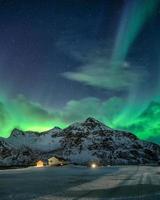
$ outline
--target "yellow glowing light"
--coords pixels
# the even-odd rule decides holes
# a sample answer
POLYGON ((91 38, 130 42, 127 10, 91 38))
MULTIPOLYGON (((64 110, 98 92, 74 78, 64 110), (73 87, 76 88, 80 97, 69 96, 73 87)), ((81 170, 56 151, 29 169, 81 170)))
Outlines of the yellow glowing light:
POLYGON ((92 163, 91 166, 91 168, 96 168, 98 166, 94 163, 92 163))
POLYGON ((36 167, 38 167, 39 168, 44 166, 43 160, 42 162, 41 160, 37 162, 36 167))

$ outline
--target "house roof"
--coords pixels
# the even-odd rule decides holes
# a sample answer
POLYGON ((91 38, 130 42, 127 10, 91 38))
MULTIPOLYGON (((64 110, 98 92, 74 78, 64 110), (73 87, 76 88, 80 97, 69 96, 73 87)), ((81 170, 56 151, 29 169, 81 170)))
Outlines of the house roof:
POLYGON ((49 160, 56 159, 60 161, 66 161, 66 160, 60 157, 56 156, 53 156, 48 159, 49 160))

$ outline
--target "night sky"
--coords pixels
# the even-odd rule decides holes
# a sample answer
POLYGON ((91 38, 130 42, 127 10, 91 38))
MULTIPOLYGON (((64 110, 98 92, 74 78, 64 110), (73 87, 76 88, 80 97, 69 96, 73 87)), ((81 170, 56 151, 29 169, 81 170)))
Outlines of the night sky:
POLYGON ((30 130, 43 131, 58 126, 63 128, 73 122, 82 121, 91 116, 114 128, 118 128, 131 131, 141 138, 156 142, 160 142, 160 37, 160 0, 42 0, 32 1, 30 0, 0 0, 0 135, 7 138, 13 128, 18 128, 24 130, 30 130))

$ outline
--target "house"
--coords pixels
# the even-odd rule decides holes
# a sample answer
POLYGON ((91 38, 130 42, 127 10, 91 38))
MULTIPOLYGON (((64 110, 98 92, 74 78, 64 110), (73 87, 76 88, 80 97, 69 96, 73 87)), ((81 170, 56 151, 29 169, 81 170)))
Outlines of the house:
POLYGON ((36 167, 39 167, 37 168, 42 167, 44 166, 44 162, 41 160, 40 160, 36 163, 36 167))
POLYGON ((48 159, 48 165, 51 166, 61 166, 67 164, 66 162, 67 161, 62 158, 55 156, 54 156, 48 159))

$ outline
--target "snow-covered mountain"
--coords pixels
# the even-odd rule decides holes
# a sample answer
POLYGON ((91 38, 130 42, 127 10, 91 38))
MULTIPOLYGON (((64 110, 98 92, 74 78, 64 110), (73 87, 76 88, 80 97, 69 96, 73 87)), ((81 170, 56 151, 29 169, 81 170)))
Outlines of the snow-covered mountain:
POLYGON ((5 166, 16 166, 14 165, 24 166, 32 164, 33 161, 37 161, 35 160, 39 157, 40 158, 41 153, 37 151, 32 151, 34 150, 27 148, 29 147, 22 147, 19 149, 14 148, 14 146, 9 144, 3 140, 1 140, 0 143, 0 167, 5 166))
POLYGON ((88 118, 87 120, 81 123, 75 123, 64 129, 55 128, 45 132, 39 133, 29 131, 25 132, 15 129, 12 132, 10 137, 6 139, 1 138, 0 143, 0 165, 24 165, 33 164, 37 160, 41 158, 46 159, 51 156, 57 155, 62 157, 66 159, 72 163, 81 164, 87 164, 92 161, 96 161, 104 165, 111 164, 144 164, 159 163, 160 159, 160 146, 153 143, 148 142, 139 140, 136 136, 131 133, 124 131, 115 130, 105 125, 97 120, 93 118, 88 118))
POLYGON ((13 148, 19 149, 23 147, 27 147, 33 150, 36 150, 46 152, 54 150, 58 148, 59 146, 59 140, 62 138, 61 135, 62 130, 61 129, 56 127, 48 131, 40 133, 29 131, 24 132, 20 130, 16 129, 13 130, 10 137, 4 140, 4 141, 13 146, 15 147, 13 148))

